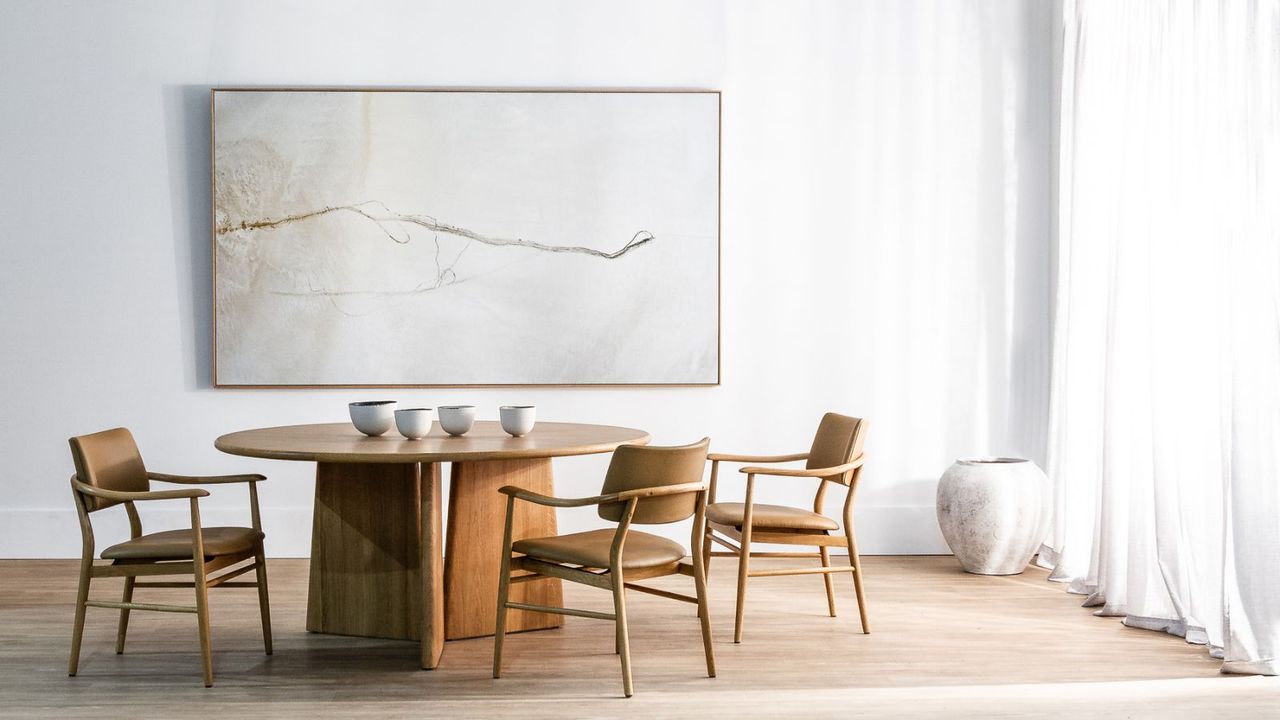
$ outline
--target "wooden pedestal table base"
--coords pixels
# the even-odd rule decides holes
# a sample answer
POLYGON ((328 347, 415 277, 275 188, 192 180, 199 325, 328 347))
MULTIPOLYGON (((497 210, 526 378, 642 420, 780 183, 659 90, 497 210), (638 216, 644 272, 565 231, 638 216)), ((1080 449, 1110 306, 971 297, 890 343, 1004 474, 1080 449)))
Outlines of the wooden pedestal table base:
MULTIPOLYGON (((421 641, 421 668, 437 667, 446 640, 491 636, 494 631, 498 578, 506 502, 496 489, 511 484, 545 494, 554 494, 551 457, 607 452, 624 443, 646 443, 650 437, 642 431, 608 426, 542 423, 528 437, 510 438, 493 422, 480 422, 465 438, 444 437, 437 427, 422 441, 360 436, 348 423, 245 430, 220 437, 214 445, 224 452, 245 456, 317 462, 307 629, 323 633, 421 641), (448 536, 442 544, 442 463, 451 461, 448 536)), ((555 509, 523 502, 517 506, 514 528, 515 538, 556 535, 555 509)), ((561 580, 548 578, 516 584, 511 590, 514 602, 562 607, 561 580)), ((562 616, 511 610, 508 614, 508 632, 559 627, 562 616)))
MULTIPOLYGON (((494 535, 491 529, 505 521, 505 498, 496 491, 504 485, 517 485, 545 495, 554 492, 550 459, 452 463, 447 552, 441 565, 441 464, 369 464, 319 463, 317 471, 307 629, 323 633, 421 641, 421 627, 429 627, 430 642, 423 642, 423 667, 435 667, 444 641, 493 635, 502 537, 494 535)), ((518 538, 556 535, 555 509, 527 503, 515 520, 518 538)), ((559 579, 518 584, 512 591, 517 602, 558 606, 563 604, 559 579)), ((507 620, 511 632, 561 626, 561 616, 512 611, 507 620)))

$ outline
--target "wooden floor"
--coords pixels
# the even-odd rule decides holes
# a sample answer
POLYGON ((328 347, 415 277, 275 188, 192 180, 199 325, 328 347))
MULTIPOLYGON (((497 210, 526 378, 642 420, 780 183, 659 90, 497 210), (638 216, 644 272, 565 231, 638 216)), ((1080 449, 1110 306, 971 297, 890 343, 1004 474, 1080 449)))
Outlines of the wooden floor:
MULTIPOLYGON (((623 716, 648 718, 761 716, 856 717, 1280 717, 1280 678, 1223 677, 1204 649, 1160 633, 1125 628, 1115 618, 1097 618, 1038 570, 1005 579, 965 575, 950 557, 868 557, 865 561, 873 634, 859 634, 849 578, 839 577, 840 618, 827 618, 821 580, 815 576, 762 578, 752 581, 744 643, 732 644, 733 560, 718 557, 712 562, 711 595, 719 678, 705 678, 697 621, 690 606, 634 592, 628 597, 637 696, 623 700, 611 623, 571 617, 562 629, 511 635, 506 646, 506 678, 490 679, 491 639, 448 643, 440 670, 416 670, 417 644, 308 634, 304 629, 307 562, 273 559, 270 568, 276 653, 262 656, 254 591, 231 589, 211 592, 216 685, 202 688, 194 616, 134 612, 126 654, 114 655, 115 611, 90 608, 79 677, 65 676, 76 574, 75 561, 0 561, 0 717, 179 716, 273 717, 390 716, 554 718, 623 716)), ((609 593, 570 584, 565 593, 571 606, 609 611, 609 593)), ((189 590, 139 590, 140 601, 189 602, 189 590)), ((93 595, 116 599, 119 586, 104 581, 93 595)), ((686 577, 654 582, 660 587, 679 587, 686 577)), ((759 566, 782 566, 803 561, 770 559, 759 566)))

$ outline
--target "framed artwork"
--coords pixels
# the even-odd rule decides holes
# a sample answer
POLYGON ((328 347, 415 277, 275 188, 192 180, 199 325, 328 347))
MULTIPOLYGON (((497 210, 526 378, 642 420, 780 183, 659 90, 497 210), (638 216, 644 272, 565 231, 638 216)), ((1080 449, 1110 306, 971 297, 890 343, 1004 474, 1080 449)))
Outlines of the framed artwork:
POLYGON ((444 91, 433 90, 215 89, 212 93, 214 311, 214 385, 224 387, 546 385, 713 385, 719 383, 719 239, 720 95, 710 91, 444 91))

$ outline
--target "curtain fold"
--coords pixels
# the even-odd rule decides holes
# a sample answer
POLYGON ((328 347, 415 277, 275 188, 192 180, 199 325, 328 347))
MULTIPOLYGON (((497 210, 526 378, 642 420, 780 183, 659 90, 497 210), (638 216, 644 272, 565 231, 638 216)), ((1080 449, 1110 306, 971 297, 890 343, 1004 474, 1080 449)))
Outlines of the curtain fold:
POLYGON ((1131 626, 1168 632, 1205 645, 1224 660, 1223 671, 1274 674, 1280 669, 1280 421, 1280 146, 1277 104, 1280 100, 1280 0, 1170 0, 1133 3, 1065 0, 1059 160, 1059 240, 1048 464, 1054 487, 1054 524, 1041 559, 1100 615, 1118 616, 1131 626))

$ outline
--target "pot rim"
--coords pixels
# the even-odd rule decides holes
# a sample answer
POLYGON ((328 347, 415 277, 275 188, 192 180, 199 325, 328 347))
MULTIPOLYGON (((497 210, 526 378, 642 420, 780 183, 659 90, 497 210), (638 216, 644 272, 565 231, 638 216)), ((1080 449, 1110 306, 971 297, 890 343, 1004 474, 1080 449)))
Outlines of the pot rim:
POLYGON ((972 457, 958 458, 955 462, 959 464, 972 465, 1002 465, 1026 463, 1032 462, 1029 459, 999 456, 980 456, 978 457, 972 457))

